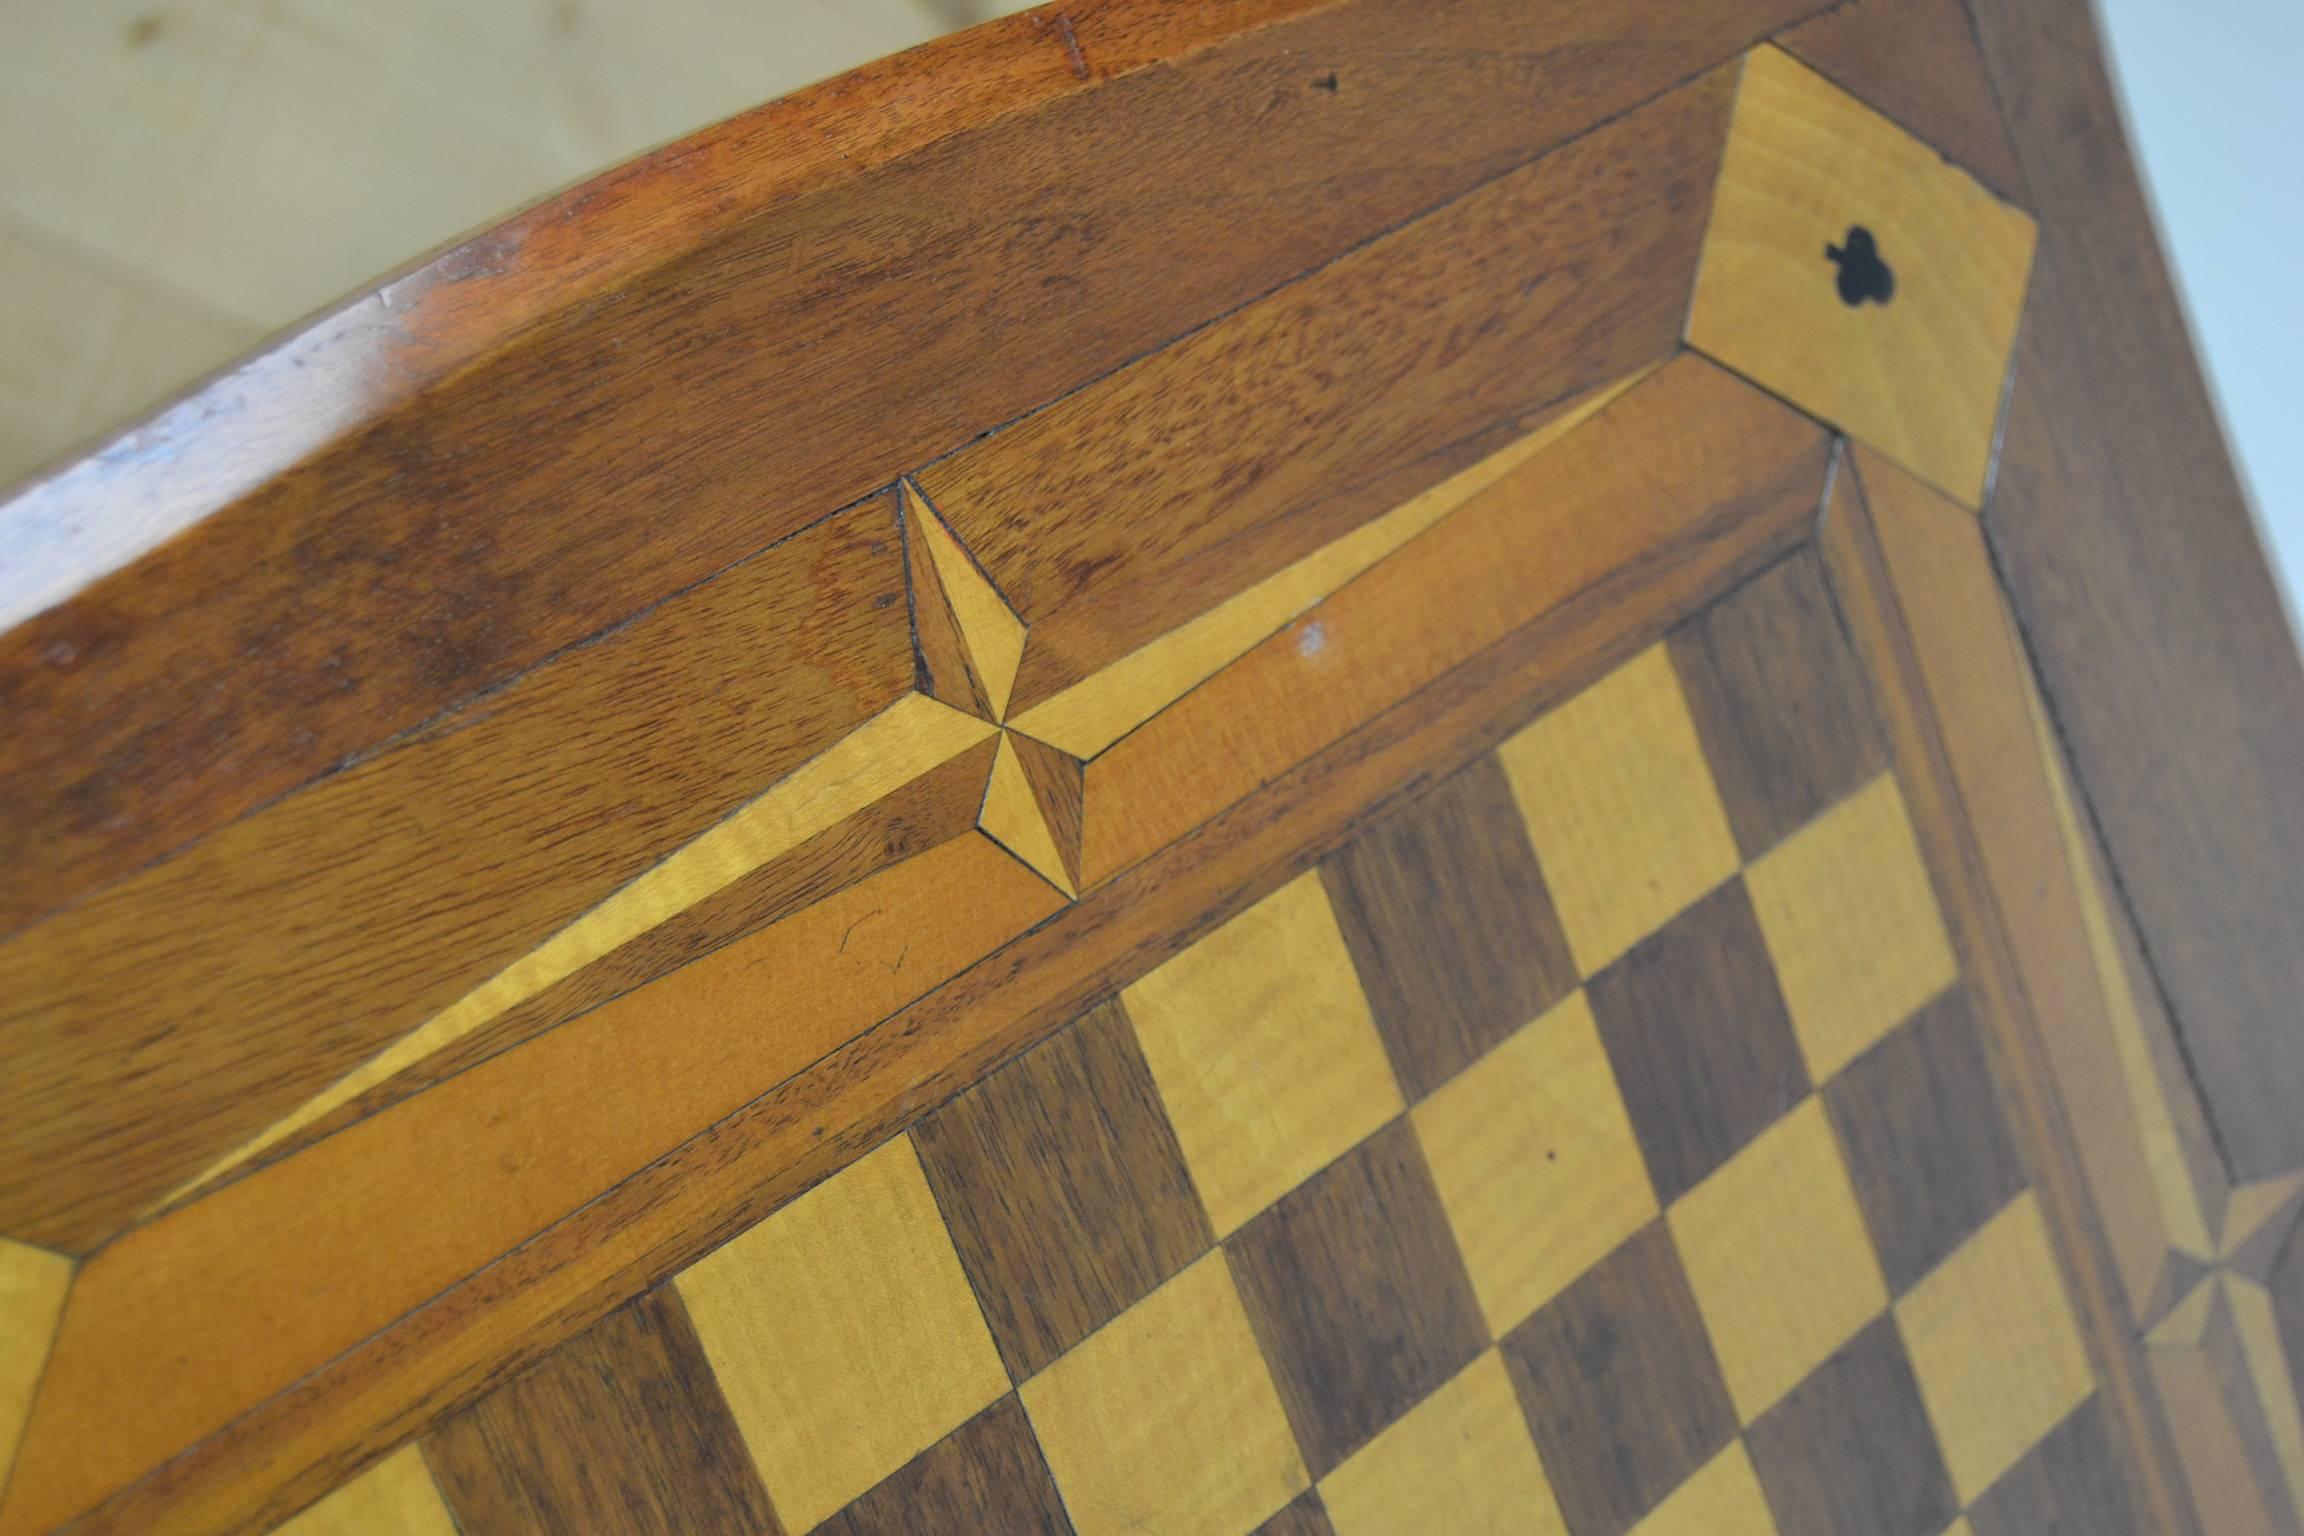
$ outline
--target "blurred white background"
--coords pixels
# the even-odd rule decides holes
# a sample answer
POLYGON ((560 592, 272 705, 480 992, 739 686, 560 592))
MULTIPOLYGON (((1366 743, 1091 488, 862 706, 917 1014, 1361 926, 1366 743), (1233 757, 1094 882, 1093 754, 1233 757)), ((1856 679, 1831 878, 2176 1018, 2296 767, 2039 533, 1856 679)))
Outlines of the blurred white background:
POLYGON ((2161 227, 2225 423, 2289 597, 2292 625, 2304 579, 2304 360, 2304 33, 2304 7, 2295 0, 2097 0, 2123 92, 2131 136, 2154 198, 2161 227))
MULTIPOLYGON (((266 0, 0 0, 0 484, 124 422, 264 337, 419 253, 568 181, 803 84, 1024 4, 1024 0, 266 0)), ((2304 333, 2304 12, 2299 0, 2101 0, 2146 173, 2231 433, 2293 593, 2304 586, 2304 398, 2295 362, 2304 333)))
POLYGON ((598 169, 800 86, 990 16, 1026 7, 1024 0, 291 0, 0 0, 0 485, 117 426, 281 328, 426 250, 598 169))

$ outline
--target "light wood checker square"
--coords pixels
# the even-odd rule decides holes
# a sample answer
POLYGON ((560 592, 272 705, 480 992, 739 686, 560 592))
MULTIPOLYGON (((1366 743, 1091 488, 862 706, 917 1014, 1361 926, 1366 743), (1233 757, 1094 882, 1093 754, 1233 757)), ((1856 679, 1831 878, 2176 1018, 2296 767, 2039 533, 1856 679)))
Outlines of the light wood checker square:
MULTIPOLYGON (((1975 1536, 2037 1536, 2041 1533, 2085 1532, 2087 1536, 2144 1536, 2154 1529, 2135 1497, 2130 1456, 2109 1421, 2110 1412, 2100 1396, 2066 1417, 1972 1505, 1970 1520, 1975 1536)), ((2216 1536, 2225 1536, 2221 1527, 2207 1527, 2216 1536)))
POLYGON ((1810 1097, 1672 1207, 1668 1221, 1732 1398, 1744 1423, 1755 1420, 1888 1304, 1888 1295, 1856 1198, 1820 1101, 1810 1097))
POLYGON ((681 1273, 676 1284, 781 1521, 794 1532, 810 1529, 1008 1391, 1007 1377, 908 1136, 893 1139, 681 1273))
POLYGON ((74 1262, 60 1254, 0 1237, 0 1490, 4 1490, 41 1374, 51 1348, 74 1273, 74 1262))
POLYGON ((1235 1229, 1403 1109, 1401 1094, 1317 873, 1302 875, 1125 990, 1122 999, 1203 1203, 1219 1237, 1235 1229))
POLYGON ((1737 870, 1738 852, 1666 648, 1654 646, 1505 742, 1499 751, 1573 953, 1581 972, 1589 977, 1737 870))
POLYGON ((458 1526, 447 1508, 420 1451, 412 1445, 399 1450, 273 1531, 273 1536, 373 1536, 387 1532, 394 1536, 458 1536, 458 1526))
POLYGON ((1145 1532, 1149 1536, 1230 1536, 1253 1527, 1305 1488, 1309 1477, 1220 1249, 1182 1271, 1020 1389, 1030 1420, 1079 1536, 1145 1532))
POLYGON ((1497 1353, 1491 1349, 1324 1477, 1320 1489, 1335 1536, 1413 1536, 1443 1530, 1454 1536, 1567 1536, 1508 1375, 1497 1353))
POLYGON ((1980 506, 2035 239, 2033 223, 1913 137, 1778 49, 1762 46, 1747 57, 1695 289, 1688 330, 1690 343, 1859 438, 1972 507, 1980 506))
POLYGON ((2093 1391, 2094 1381, 2087 1351, 2077 1329, 2035 1197, 2027 1190, 1898 1302, 1897 1315, 1920 1388, 1956 1490, 1964 1504, 1974 1500, 2093 1391))
POLYGON ((1552 1298, 1655 1216, 1659 1206, 1585 994, 1578 990, 1520 1030, 1415 1108, 1413 1122, 1492 1335, 1500 1337, 1552 1298))
POLYGON ((1632 1536, 1780 1536, 1742 1440, 1732 1442, 1632 1528, 1632 1536))
POLYGON ((1955 980, 1958 969, 1900 792, 1892 775, 1882 775, 1795 834, 1747 870, 1746 880, 1811 1077, 1820 1085, 1955 980))

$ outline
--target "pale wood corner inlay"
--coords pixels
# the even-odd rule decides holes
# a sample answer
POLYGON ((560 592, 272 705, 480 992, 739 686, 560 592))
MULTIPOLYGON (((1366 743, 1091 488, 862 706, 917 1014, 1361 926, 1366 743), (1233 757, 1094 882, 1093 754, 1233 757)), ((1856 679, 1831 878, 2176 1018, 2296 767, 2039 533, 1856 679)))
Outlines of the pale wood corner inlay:
POLYGON ((0 1237, 0 1495, 4 1492, 76 1268, 70 1257, 0 1237))
POLYGON ((1775 46, 1761 46, 1747 56, 1689 316, 1689 343, 1823 418, 1976 509, 1981 504, 2036 237, 2035 224, 1916 138, 1775 46))

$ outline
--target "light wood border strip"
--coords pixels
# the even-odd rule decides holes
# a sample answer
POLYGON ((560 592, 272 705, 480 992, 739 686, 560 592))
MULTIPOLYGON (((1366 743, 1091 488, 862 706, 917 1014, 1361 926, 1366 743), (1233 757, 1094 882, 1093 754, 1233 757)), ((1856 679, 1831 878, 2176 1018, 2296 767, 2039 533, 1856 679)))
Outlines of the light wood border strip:
POLYGON ((0 700, 49 720, 47 731, 0 744, 0 857, 18 877, 0 891, 0 932, 13 931, 456 705, 883 484, 1192 330, 1723 62, 1825 0, 1668 0, 1631 17, 1556 0, 1470 0, 1438 10, 1400 0, 1239 0, 1221 7, 1106 0, 1022 15, 820 86, 574 189, 368 293, 97 451, 1 501, 0 700), (1246 206, 1260 213, 1259 239, 1233 238, 1246 206))
POLYGON ((64 1528, 73 1532, 197 1530, 264 1523, 297 1509, 631 1297, 756 1221, 1325 854, 1391 801, 1446 775, 1799 544, 1812 527, 1813 507, 1786 501, 1765 516, 1735 503, 1669 522, 1676 531, 1354 733, 1210 820, 1196 835, 1147 860, 675 1151, 130 1484, 64 1528))
MULTIPOLYGON (((1892 566, 1857 484, 1843 458, 1819 542, 1842 619, 1873 682, 1922 847, 1942 893, 1957 949, 1988 1024, 1995 1079, 2048 1216, 2059 1258, 2089 1346, 2094 1372, 2133 1460, 2157 1529, 2175 1534, 2197 1531, 2162 1414, 2133 1335, 2106 1236, 2078 1162, 2006 917, 2001 911, 1925 676, 1920 644, 1904 607, 1916 594, 1892 566)), ((1973 517, 1946 501, 1945 506, 1982 555, 1981 534, 1973 517)), ((1969 623, 1998 623, 1993 613, 1969 616, 1969 623)), ((2026 742, 2025 761, 2035 773, 2039 765, 2026 742)))
POLYGON ((159 1202, 155 1210, 175 1206, 285 1139, 641 935, 990 736, 992 725, 917 693, 907 693, 734 813, 681 847, 471 992, 221 1158, 159 1202))

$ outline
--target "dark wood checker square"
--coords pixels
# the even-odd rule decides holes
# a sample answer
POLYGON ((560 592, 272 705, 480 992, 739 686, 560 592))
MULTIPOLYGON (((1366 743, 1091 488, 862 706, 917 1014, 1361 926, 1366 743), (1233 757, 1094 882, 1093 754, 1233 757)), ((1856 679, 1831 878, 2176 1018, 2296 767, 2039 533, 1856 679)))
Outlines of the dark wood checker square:
POLYGON ((1660 1221, 1644 1229, 1506 1337, 1502 1349, 1571 1536, 1620 1536, 1737 1434, 1737 1420, 1669 1233, 1660 1221))
POLYGON ((1206 1249, 1214 1240, 1127 1019, 1117 1003, 1107 1003, 923 1122, 915 1136, 922 1163, 1012 1379, 1025 1380, 1206 1249))
POLYGON ((1746 1442, 1782 1536, 1839 1536, 1858 1530, 1873 1536, 1932 1536, 1954 1516, 1958 1507, 1895 1323, 1885 1315, 1860 1332, 1749 1429, 1746 1442))
POLYGON ((1321 1476, 1466 1364, 1488 1341, 1477 1303, 1413 1132, 1405 1121, 1395 1121, 1244 1227, 1225 1244, 1237 1285, 1313 1477, 1321 1476))
POLYGON ((2304 1536, 2304 1079, 2294 1050, 2304 674, 2214 461, 2161 431, 2191 391, 2158 269, 2117 258, 2149 223, 2102 124, 2075 0, 1658 0, 1638 8, 1385 0, 1050 4, 807 92, 629 166, 390 281, 1 505, 0 758, 0 1536, 183 1530, 417 1536, 523 1531, 1295 1536, 2304 1536))
POLYGON ((819 1536, 961 1536, 997 1532, 1005 1536, 1072 1536, 1072 1528, 1021 1406, 1011 1393, 940 1441, 876 1487, 815 1528, 819 1536))
POLYGON ((1252 1536, 1336 1536, 1318 1491, 1308 1491, 1259 1526, 1252 1536))
POLYGON ((1674 633, 1671 650, 1739 848, 1747 859, 1756 858, 1886 767, 1889 756, 1859 667, 1840 626, 1817 558, 1803 554, 1788 558, 1674 633))
POLYGON ((1704 1178, 1806 1095, 1808 1077, 1751 904, 1740 879, 1729 881, 1647 938, 1590 983, 1591 1004, 1660 1200, 1668 1204, 1704 1178))
POLYGON ((1966 989, 1955 988, 1935 1000, 1833 1079, 1824 1095, 1890 1288, 1900 1294, 1952 1251, 2025 1185, 2025 1174, 1997 1103, 1997 1094, 1966 989))
POLYGON ((1579 979, 1503 771, 1494 756, 1485 756, 1359 837, 1324 865, 1323 876, 1375 1020, 1403 1086, 1411 1098, 1422 1096, 1571 990, 1579 979))
POLYGON ((663 1286, 619 1310, 526 1373, 434 1431, 423 1452, 463 1536, 511 1536, 538 1531, 604 1529, 675 1536, 702 1530, 777 1536, 781 1529, 676 1292, 663 1286))

